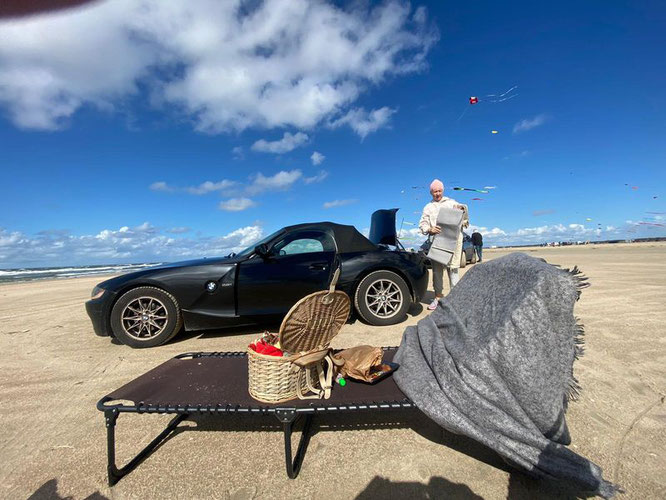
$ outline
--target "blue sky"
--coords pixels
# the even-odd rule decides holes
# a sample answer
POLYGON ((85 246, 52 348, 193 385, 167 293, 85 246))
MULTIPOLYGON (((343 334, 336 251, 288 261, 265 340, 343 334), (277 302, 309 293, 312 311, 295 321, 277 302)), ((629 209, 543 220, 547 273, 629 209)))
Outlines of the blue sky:
POLYGON ((665 213, 666 108, 665 7, 663 2, 374 2, 183 2, 119 0, 35 17, 0 20, 0 186, 0 268, 174 260, 228 254, 285 225, 326 219, 367 229, 373 210, 399 206, 409 244, 418 244, 412 228, 429 196, 426 188, 435 176, 445 181, 447 195, 469 204, 471 223, 485 235, 486 245, 665 236, 665 213), (514 86, 516 97, 496 104, 483 99, 485 95, 504 92, 514 86), (487 194, 453 192, 452 186, 497 186, 487 194), (472 107, 467 99, 474 95, 482 101, 472 107))

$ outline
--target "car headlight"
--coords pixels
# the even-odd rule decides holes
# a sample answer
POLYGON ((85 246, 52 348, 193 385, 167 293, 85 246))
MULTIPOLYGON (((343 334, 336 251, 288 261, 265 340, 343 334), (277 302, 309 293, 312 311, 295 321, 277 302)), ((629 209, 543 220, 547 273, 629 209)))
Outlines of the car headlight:
POLYGON ((91 294, 91 299, 93 300, 98 299, 102 297, 106 290, 97 286, 95 286, 92 291, 91 294))

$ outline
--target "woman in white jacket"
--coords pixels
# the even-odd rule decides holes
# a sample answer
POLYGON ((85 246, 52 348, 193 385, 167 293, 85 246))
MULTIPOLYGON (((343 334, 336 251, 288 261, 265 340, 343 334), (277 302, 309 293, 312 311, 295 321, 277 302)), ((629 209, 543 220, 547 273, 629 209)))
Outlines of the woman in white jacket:
MULTIPOLYGON (((441 207, 446 207, 463 210, 463 216, 462 227, 465 228, 469 225, 468 209, 466 205, 462 204, 451 198, 443 197, 444 185, 440 180, 434 179, 430 186, 430 192, 432 196, 432 201, 425 206, 419 223, 419 228, 423 235, 428 235, 429 241, 441 231, 437 223, 437 217, 441 207)), ((429 311, 437 308, 438 301, 442 296, 444 267, 446 267, 451 289, 458 281, 458 271, 461 259, 463 239, 463 235, 461 230, 457 240, 455 252, 448 266, 432 261, 433 286, 435 294, 435 298, 428 307, 429 311)))

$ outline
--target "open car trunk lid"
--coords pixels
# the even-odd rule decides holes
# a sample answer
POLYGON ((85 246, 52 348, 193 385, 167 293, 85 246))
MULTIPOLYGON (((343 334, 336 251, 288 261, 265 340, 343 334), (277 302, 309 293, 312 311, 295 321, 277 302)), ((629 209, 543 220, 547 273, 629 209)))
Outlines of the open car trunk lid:
POLYGON ((397 207, 392 209, 381 209, 374 212, 371 217, 371 225, 368 239, 375 245, 385 245, 398 246, 396 227, 396 214, 399 209, 397 207))

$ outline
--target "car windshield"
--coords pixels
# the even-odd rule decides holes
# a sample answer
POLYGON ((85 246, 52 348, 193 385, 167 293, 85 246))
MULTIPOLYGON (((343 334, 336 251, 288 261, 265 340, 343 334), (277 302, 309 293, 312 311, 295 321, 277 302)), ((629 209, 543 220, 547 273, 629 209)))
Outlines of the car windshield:
POLYGON ((234 256, 236 257, 249 255, 254 252, 256 246, 266 243, 274 239, 278 235, 283 231, 281 229, 254 243, 234 256))

